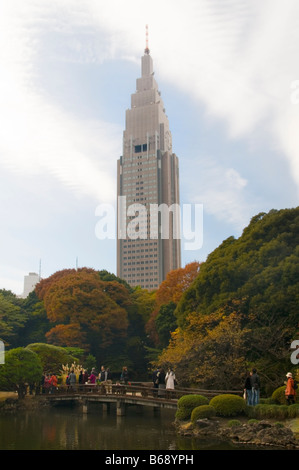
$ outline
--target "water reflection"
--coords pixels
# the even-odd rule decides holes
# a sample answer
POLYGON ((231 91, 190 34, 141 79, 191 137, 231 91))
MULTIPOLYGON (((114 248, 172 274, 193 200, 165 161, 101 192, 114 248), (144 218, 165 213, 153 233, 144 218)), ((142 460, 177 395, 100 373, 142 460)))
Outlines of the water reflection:
MULTIPOLYGON (((173 426, 175 411, 164 409, 157 411, 147 407, 141 408, 134 406, 128 408, 125 416, 116 416, 116 410, 112 405, 110 411, 105 410, 102 405, 90 406, 88 414, 83 414, 81 407, 68 408, 62 407, 36 412, 0 415, 0 450, 7 450, 141 450, 176 450, 180 451, 209 450, 228 450, 241 449, 239 447, 211 440, 207 441, 184 437, 177 435, 173 426)), ((294 424, 298 424, 298 419, 294 424)))
POLYGON ((55 408, 48 411, 21 413, 17 415, 8 414, 0 416, 0 450, 34 450, 38 449, 49 450, 59 449, 74 450, 164 450, 176 449, 176 436, 173 426, 174 410, 162 410, 158 414, 149 408, 145 408, 141 411, 134 406, 127 410, 126 416, 116 416, 116 411, 111 407, 110 412, 102 411, 102 405, 91 407, 89 414, 83 414, 81 408, 55 408))

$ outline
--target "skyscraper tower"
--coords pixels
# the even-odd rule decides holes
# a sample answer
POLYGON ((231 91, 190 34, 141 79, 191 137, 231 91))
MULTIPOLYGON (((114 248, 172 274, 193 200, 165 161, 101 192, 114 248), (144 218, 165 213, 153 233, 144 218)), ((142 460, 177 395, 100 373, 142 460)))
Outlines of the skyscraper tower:
POLYGON ((179 171, 178 158, 172 151, 172 138, 164 106, 153 71, 153 63, 148 46, 148 39, 146 35, 146 47, 141 60, 141 77, 137 79, 136 92, 131 95, 131 108, 126 111, 126 125, 123 135, 123 154, 117 162, 118 227, 117 252, 117 275, 133 286, 139 285, 150 290, 157 288, 164 279, 169 271, 180 267, 181 260, 179 228, 180 223, 179 202, 179 171))

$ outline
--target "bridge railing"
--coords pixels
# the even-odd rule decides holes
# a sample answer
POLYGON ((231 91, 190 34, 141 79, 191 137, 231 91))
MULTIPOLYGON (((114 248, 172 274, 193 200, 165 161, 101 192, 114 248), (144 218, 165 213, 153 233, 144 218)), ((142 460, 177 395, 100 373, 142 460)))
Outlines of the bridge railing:
POLYGON ((198 394, 211 398, 214 396, 221 394, 233 394, 241 396, 243 392, 239 390, 212 390, 176 387, 175 389, 156 388, 152 386, 133 383, 123 384, 102 383, 98 384, 86 384, 64 385, 60 385, 48 390, 45 394, 54 395, 52 394, 59 395, 89 395, 93 394, 100 395, 116 395, 120 396, 124 395, 126 396, 130 395, 134 397, 141 397, 145 399, 161 399, 176 400, 185 395, 198 394))

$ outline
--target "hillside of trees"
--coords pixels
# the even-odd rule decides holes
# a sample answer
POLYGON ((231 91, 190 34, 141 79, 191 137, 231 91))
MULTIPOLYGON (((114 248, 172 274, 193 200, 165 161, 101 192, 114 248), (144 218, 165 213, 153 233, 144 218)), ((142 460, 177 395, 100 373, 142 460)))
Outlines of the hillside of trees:
POLYGON ((173 367, 181 385, 220 389, 242 389, 245 373, 254 365, 259 371, 265 388, 273 389, 281 383, 286 372, 293 369, 290 360, 290 343, 298 338, 299 314, 299 208, 257 214, 238 239, 230 237, 211 253, 204 263, 194 262, 169 273, 156 292, 130 287, 125 281, 106 271, 98 271, 87 268, 62 270, 41 281, 27 299, 19 299, 11 291, 0 290, 0 339, 4 341, 6 350, 21 347, 39 348, 45 343, 70 351, 83 365, 93 358, 98 369, 103 363, 117 374, 124 364, 128 366, 133 380, 145 379, 154 363, 173 367))
POLYGON ((193 283, 183 294, 174 312, 177 320, 178 327, 172 335, 171 342, 159 359, 176 367, 184 382, 197 384, 204 387, 227 388, 233 387, 240 388, 240 379, 249 367, 256 366, 263 378, 264 386, 270 389, 281 383, 286 372, 291 369, 290 356, 290 345, 293 339, 298 339, 299 325, 299 208, 257 214, 238 239, 231 237, 226 240, 210 254, 193 283))

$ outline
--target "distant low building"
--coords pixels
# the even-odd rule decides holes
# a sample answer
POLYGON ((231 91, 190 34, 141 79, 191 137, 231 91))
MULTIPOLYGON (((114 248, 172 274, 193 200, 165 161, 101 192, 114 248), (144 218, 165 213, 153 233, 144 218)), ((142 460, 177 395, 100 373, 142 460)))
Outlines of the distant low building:
POLYGON ((40 280, 40 276, 36 273, 29 273, 28 275, 24 276, 24 289, 23 294, 20 295, 20 298, 27 298, 29 294, 33 291, 40 280))

